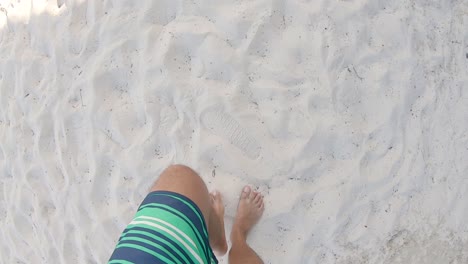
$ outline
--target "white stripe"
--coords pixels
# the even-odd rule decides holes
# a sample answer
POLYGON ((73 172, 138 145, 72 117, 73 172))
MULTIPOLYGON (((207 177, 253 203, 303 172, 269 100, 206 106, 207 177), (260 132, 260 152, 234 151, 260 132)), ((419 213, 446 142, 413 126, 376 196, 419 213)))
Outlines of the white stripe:
POLYGON ((176 234, 170 230, 164 227, 152 222, 144 221, 133 221, 129 224, 144 224, 148 225, 153 226, 162 230, 170 234, 187 248, 194 257, 198 260, 200 264, 204 264, 204 263, 200 256, 187 244, 176 234))
POLYGON ((137 217, 133 220, 136 220, 140 218, 147 219, 159 222, 166 225, 170 227, 175 231, 181 235, 185 238, 193 245, 196 250, 198 250, 198 248, 192 239, 179 229, 173 225, 163 220, 156 218, 145 216, 141 216, 137 217))

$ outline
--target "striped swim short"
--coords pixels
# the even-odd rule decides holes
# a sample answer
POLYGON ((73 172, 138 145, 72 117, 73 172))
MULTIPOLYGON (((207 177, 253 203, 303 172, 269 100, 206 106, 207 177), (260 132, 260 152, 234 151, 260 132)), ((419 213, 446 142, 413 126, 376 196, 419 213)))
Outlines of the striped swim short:
POLYGON ((140 206, 134 218, 124 230, 112 255, 108 263, 111 264, 117 263, 121 264, 160 263, 193 263, 202 264, 206 263, 211 264, 218 262, 210 246, 205 220, 200 210, 196 204, 188 198, 180 194, 166 191, 156 191, 148 194, 140 206))

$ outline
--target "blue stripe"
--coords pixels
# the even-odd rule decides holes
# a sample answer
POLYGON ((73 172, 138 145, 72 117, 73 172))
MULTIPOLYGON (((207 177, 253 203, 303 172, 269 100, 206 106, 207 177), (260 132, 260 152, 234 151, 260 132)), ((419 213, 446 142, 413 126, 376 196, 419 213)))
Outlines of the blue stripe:
MULTIPOLYGON (((126 235, 126 239, 127 238, 135 237, 145 239, 150 241, 161 246, 162 247, 170 253, 176 257, 175 263, 176 262, 185 263, 185 260, 177 253, 179 252, 174 251, 172 248, 165 244, 160 241, 155 240, 152 238, 143 234, 138 234, 130 233, 126 235)), ((168 239, 162 236, 158 236, 168 242, 170 242, 170 239, 168 239)), ((131 241, 126 240, 125 242, 127 243, 131 243, 135 242, 133 240, 131 241)), ((147 248, 152 245, 147 244, 147 248)), ((180 251, 181 253, 183 252, 181 251, 180 251)))
POLYGON ((175 210, 176 209, 188 217, 194 224, 199 223, 201 224, 202 229, 199 229, 200 233, 205 235, 204 237, 206 249, 203 250, 207 260, 213 259, 216 264, 219 263, 211 248, 208 238, 207 230, 208 230, 204 217, 202 213, 197 204, 196 204, 189 198, 181 194, 169 191, 153 191, 146 196, 148 197, 156 197, 154 198, 160 197, 155 201, 157 202, 161 200, 164 201, 163 197, 167 199, 167 201, 173 201, 176 205, 180 205, 179 209, 178 207, 172 206, 175 210), (183 200, 190 204, 200 216, 193 212, 193 209, 184 203, 178 200, 173 197, 166 195, 171 195, 183 200), (181 208, 186 208, 185 210, 181 208), (161 194, 163 195, 156 195, 161 194), (203 231, 206 230, 206 232, 203 231))
MULTIPOLYGON (((140 207, 153 203, 166 205, 178 211, 182 214, 186 216, 195 226, 199 231, 200 234, 203 235, 203 239, 204 243, 200 243, 203 245, 203 253, 209 260, 213 254, 210 246, 208 237, 204 231, 207 230, 203 215, 197 205, 187 197, 177 193, 165 191, 155 191, 150 193, 143 201, 138 210, 139 212, 142 208, 140 207), (175 196, 185 201, 193 206, 200 216, 199 218, 195 211, 186 204, 175 198, 167 195, 175 196)), ((152 205, 148 205, 146 208, 152 205)))
POLYGON ((160 202, 153 202, 150 204, 144 206, 147 206, 142 209, 149 208, 155 208, 164 210, 172 214, 174 214, 174 211, 167 210, 168 209, 159 206, 156 204, 160 204, 168 206, 175 210, 177 212, 178 212, 177 216, 179 216, 184 222, 189 223, 184 218, 180 217, 182 215, 187 217, 203 237, 206 237, 203 232, 202 226, 200 221, 196 222, 193 222, 193 219, 189 218, 186 213, 185 211, 181 211, 179 207, 180 206, 174 206, 174 204, 167 204, 160 202))
MULTIPOLYGON (((155 208, 167 211, 178 217, 188 224, 194 233, 197 240, 202 246, 203 253, 208 261, 213 260, 216 264, 218 261, 213 253, 209 241, 207 230, 207 226, 203 214, 197 205, 187 197, 178 193, 167 191, 155 191, 148 194, 140 205, 138 212, 142 209, 141 207, 147 205, 145 208, 155 208), (151 204, 161 204, 172 208, 174 211, 154 205, 148 205, 151 204), (201 239, 193 228, 191 223, 199 232, 201 239), (187 217, 191 224, 184 218, 180 215, 187 217)), ((165 262, 150 254, 140 250, 132 248, 121 247, 116 249, 109 260, 126 260, 137 264, 142 263, 165 263, 165 262)), ((173 241, 171 237, 167 237, 161 233, 154 230, 142 227, 134 226, 130 228, 128 226, 123 233, 133 230, 145 231, 161 238, 167 241, 184 255, 188 260, 193 261, 184 249, 177 241, 173 241)), ((143 242, 129 240, 121 241, 123 234, 119 239, 119 244, 124 243, 129 243, 135 245, 141 246, 155 252, 168 259, 173 260, 173 258, 159 249, 143 242)), ((180 262, 183 258, 166 245, 147 236, 136 234, 128 234, 124 237, 131 236, 147 239, 159 245, 176 257, 175 262, 180 262)))
MULTIPOLYGON (((116 248, 109 261, 116 259, 117 260, 126 260, 138 264, 152 263, 159 264, 167 264, 155 256, 140 250, 133 248, 122 247, 120 248, 116 248)), ((161 250, 148 244, 137 241, 129 241, 125 243, 141 246, 161 255, 177 263, 178 262, 171 257, 161 250)))
POLYGON ((201 233, 204 233, 203 230, 206 230, 206 224, 203 215, 197 205, 192 201, 188 198, 182 195, 175 193, 163 191, 156 191, 150 193, 144 200, 140 206, 139 211, 142 205, 143 206, 150 203, 158 203, 167 205, 172 207, 176 209, 185 215, 200 229, 201 233), (175 196, 183 200, 192 205, 196 212, 186 204, 175 198, 167 195, 175 196), (200 217, 196 214, 199 213, 200 217), (162 193, 164 195, 158 195, 162 193))
MULTIPOLYGON (((144 209, 149 208, 154 208, 166 211, 172 214, 174 214, 180 217, 181 220, 188 224, 188 225, 194 233, 196 237, 198 243, 199 243, 204 246, 203 249, 205 255, 206 255, 208 254, 207 249, 208 251, 207 246, 209 245, 208 238, 205 236, 200 237, 197 233, 192 226, 189 221, 188 221, 182 217, 180 212, 176 210, 177 214, 173 211, 171 211, 166 208, 161 207, 156 205, 149 205, 144 209)), ((199 228, 198 230, 200 234, 203 234, 200 230, 199 228)), ((197 228, 198 228, 195 223, 191 223, 196 226, 194 227, 197 228)))
POLYGON ((124 236, 125 233, 131 229, 127 226, 123 231, 120 237, 119 238, 118 243, 120 243, 120 242, 124 236))
MULTIPOLYGON (((165 240, 175 247, 179 251, 190 261, 191 261, 191 257, 187 254, 186 250, 183 248, 177 243, 171 239, 173 237, 169 237, 169 238, 163 234, 159 232, 148 228, 142 227, 136 227, 136 226, 132 228, 129 230, 134 230, 147 232, 159 237, 165 240)), ((146 238, 148 239, 156 243, 152 238, 146 238)), ((170 250, 171 254, 173 251, 174 250, 170 250)), ((189 263, 193 263, 195 262, 191 262, 189 263)))

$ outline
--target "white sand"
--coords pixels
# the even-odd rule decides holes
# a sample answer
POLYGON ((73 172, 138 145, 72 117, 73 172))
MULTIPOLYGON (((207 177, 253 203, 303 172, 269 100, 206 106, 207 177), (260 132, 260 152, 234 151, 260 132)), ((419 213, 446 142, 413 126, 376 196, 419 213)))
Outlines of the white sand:
POLYGON ((116 241, 157 175, 170 163, 185 163, 197 170, 211 189, 219 189, 225 195, 227 228, 229 233, 241 187, 248 183, 258 186, 266 195, 267 209, 261 222, 252 233, 249 241, 267 263, 468 263, 468 1, 378 0, 257 1, 141 0, 90 1, 0 0, 0 263, 105 263, 112 251, 116 241))

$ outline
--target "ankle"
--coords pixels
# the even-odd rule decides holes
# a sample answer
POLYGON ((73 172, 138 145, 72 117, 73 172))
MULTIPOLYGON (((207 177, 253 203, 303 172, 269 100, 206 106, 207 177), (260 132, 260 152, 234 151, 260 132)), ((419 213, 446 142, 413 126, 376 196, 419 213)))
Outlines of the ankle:
POLYGON ((236 226, 233 226, 231 233, 231 239, 232 243, 239 241, 245 242, 247 238, 247 232, 240 228, 236 226))

